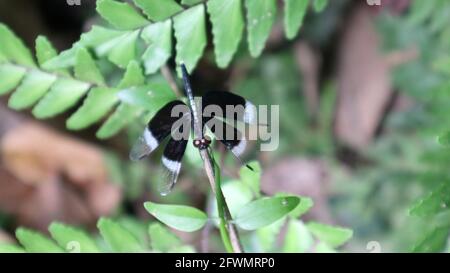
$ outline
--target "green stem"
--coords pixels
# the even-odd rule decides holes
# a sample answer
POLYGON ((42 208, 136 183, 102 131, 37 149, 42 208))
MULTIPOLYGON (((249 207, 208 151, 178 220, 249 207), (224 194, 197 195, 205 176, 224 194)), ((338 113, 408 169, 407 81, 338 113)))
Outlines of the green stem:
POLYGON ((211 155, 211 160, 214 166, 216 193, 217 208, 220 220, 219 227, 220 232, 223 243, 228 253, 234 253, 233 249, 227 228, 227 221, 225 217, 225 201, 223 193, 221 189, 221 176, 220 169, 218 165, 215 161, 213 155, 211 155))

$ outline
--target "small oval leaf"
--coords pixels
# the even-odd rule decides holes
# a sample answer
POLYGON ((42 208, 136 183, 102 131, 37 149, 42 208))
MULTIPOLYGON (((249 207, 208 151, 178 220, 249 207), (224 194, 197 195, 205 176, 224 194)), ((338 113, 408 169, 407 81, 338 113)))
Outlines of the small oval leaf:
POLYGON ((198 209, 193 207, 178 205, 170 205, 158 204, 150 202, 146 202, 144 205, 147 211, 156 218, 160 221, 169 226, 180 231, 191 232, 195 231, 203 227, 208 219, 206 214, 198 209))
POLYGON ((248 230, 254 230, 268 225, 276 221, 286 215, 290 212, 299 204, 300 200, 298 197, 292 196, 282 197, 262 198, 249 203, 246 205, 239 211, 235 220, 236 224, 243 229, 248 230))

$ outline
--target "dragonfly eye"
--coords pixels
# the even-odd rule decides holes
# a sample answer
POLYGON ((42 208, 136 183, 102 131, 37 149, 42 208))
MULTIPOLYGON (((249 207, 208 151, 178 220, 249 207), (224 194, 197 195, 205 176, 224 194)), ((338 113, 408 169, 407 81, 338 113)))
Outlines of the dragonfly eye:
POLYGON ((196 138, 193 142, 194 147, 199 148, 200 148, 201 144, 201 140, 197 139, 196 138))

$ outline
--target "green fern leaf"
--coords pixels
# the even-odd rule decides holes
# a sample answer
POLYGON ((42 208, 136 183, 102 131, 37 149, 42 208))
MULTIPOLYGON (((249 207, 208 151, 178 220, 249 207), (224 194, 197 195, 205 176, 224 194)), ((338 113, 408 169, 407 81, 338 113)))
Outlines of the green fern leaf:
POLYGON ((184 5, 191 6, 199 3, 203 1, 204 0, 181 0, 181 3, 184 5))
POLYGON ((57 56, 58 53, 49 40, 44 36, 39 36, 36 40, 35 46, 36 50, 36 54, 39 65, 42 65, 49 60, 57 56))
POLYGON ((184 63, 189 71, 192 71, 201 57, 206 46, 206 37, 205 14, 205 9, 203 5, 199 5, 193 7, 174 17, 174 26, 175 36, 177 40, 176 51, 176 61, 178 65, 184 63))
POLYGON ((50 88, 57 79, 55 75, 47 73, 37 70, 31 70, 25 77, 21 84, 9 99, 8 106, 16 110, 21 110, 29 107, 36 103, 50 88))
POLYGON ((157 23, 150 25, 144 29, 141 35, 146 42, 150 44, 144 53, 142 57, 144 64, 146 74, 152 74, 156 72, 161 66, 165 64, 170 57, 172 52, 172 40, 171 33, 172 27, 171 20, 166 20, 166 21, 157 23))
POLYGON ((62 78, 57 80, 50 90, 39 102, 33 109, 33 113, 36 117, 41 119, 46 118, 52 117, 63 112, 67 110, 71 107, 87 92, 90 87, 90 84, 72 79, 68 78, 62 78))
POLYGON ((58 253, 65 252, 57 244, 40 233, 38 232, 23 228, 18 228, 16 231, 16 236, 18 240, 27 252, 48 253, 52 252, 53 253, 58 253))
POLYGON ((79 79, 83 81, 91 82, 100 85, 104 85, 104 79, 95 62, 92 58, 89 52, 84 48, 79 48, 77 52, 76 63, 74 68, 75 76, 79 79))
POLYGON ((114 106, 118 101, 117 94, 118 90, 104 87, 98 87, 90 90, 87 97, 84 101, 82 106, 67 120, 66 124, 68 128, 74 130, 78 130, 86 128, 100 120, 103 117, 109 113, 114 106))
POLYGON ((287 39, 293 39, 297 34, 302 24, 307 10, 309 5, 309 0, 285 0, 284 13, 285 13, 284 18, 284 26, 287 39))
POLYGON ((181 6, 177 2, 173 0, 134 0, 135 4, 142 9, 145 14, 153 21, 161 21, 166 19, 183 10, 181 6))
POLYGON ((49 227, 49 231, 53 239, 64 249, 70 252, 70 251, 84 253, 96 253, 100 251, 94 241, 83 231, 73 227, 61 223, 53 222, 49 227))
POLYGON ((10 91, 16 87, 20 83, 26 72, 26 69, 22 67, 10 64, 1 64, 0 67, 0 95, 2 95, 10 91))
POLYGON ((141 15, 130 5, 126 3, 110 0, 97 0, 97 12, 106 20, 111 24, 119 29, 129 30, 139 28, 144 26, 150 23, 141 15))
POLYGON ((266 41, 269 36, 270 32, 275 20, 276 10, 276 0, 246 0, 247 16, 247 26, 249 50, 252 57, 258 57, 262 52, 265 46, 266 41))
POLYGON ((5 25, 0 23, 0 51, 2 55, 3 55, 5 59, 10 60, 18 64, 30 67, 35 67, 36 65, 34 61, 33 57, 30 51, 24 44, 21 39, 20 39, 5 25))
POLYGON ((101 127, 97 132, 96 136, 101 139, 106 139, 111 137, 118 133, 121 130, 128 124, 137 118, 143 111, 143 110, 130 105, 125 103, 121 103, 115 111, 101 127))
MULTIPOLYGON (((143 112, 143 110, 125 103, 120 103, 113 114, 112 114, 96 133, 96 136, 101 139, 105 139, 110 137, 116 134, 128 124, 132 121, 143 112)), ((127 88, 133 86, 140 86, 144 84, 145 78, 139 65, 136 61, 131 61, 127 68, 127 69, 123 78, 119 84, 117 88, 127 88)))
POLYGON ((241 4, 241 0, 230 0, 226 1, 218 0, 211 0, 207 2, 208 13, 209 12, 212 25, 214 48, 216 57, 216 61, 219 67, 224 68, 228 66, 237 49, 243 33, 244 26, 244 22, 241 4))
POLYGON ((106 218, 101 218, 98 222, 97 226, 101 234, 113 251, 118 252, 141 252, 145 250, 138 240, 127 230, 120 225, 114 221, 106 218))
POLYGON ((323 11, 327 6, 328 4, 328 0, 314 0, 313 6, 314 10, 314 11, 318 13, 323 11))
POLYGON ((111 43, 110 45, 111 47, 108 55, 108 59, 112 62, 118 66, 122 68, 126 68, 129 62, 136 58, 136 42, 139 34, 139 30, 127 33, 119 37, 117 43, 111 43))

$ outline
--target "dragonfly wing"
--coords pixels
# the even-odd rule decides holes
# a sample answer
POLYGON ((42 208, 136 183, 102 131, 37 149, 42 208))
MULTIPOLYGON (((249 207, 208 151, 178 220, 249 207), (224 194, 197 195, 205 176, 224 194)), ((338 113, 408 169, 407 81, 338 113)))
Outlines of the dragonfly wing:
POLYGON ((162 195, 166 195, 170 193, 177 181, 181 168, 181 162, 187 146, 188 139, 175 140, 175 139, 171 137, 164 150, 162 159, 163 169, 163 175, 161 178, 158 189, 162 195))
MULTIPOLYGON (((214 114, 227 119, 232 120, 242 121, 246 123, 251 124, 255 123, 256 119, 256 108, 251 102, 240 96, 230 92, 212 91, 205 94, 202 98, 202 107, 203 113, 208 112, 204 110, 209 106, 213 105, 217 106, 222 114, 214 114), (231 109, 232 108, 234 109, 234 113, 227 113, 227 107, 231 109)), ((208 117, 206 121, 213 117, 208 117)))
POLYGON ((159 110, 150 121, 148 125, 133 146, 130 153, 130 160, 139 160, 146 156, 156 149, 159 145, 171 132, 172 126, 179 120, 185 116, 189 116, 189 109, 186 104, 179 100, 175 100, 168 103, 159 110))

